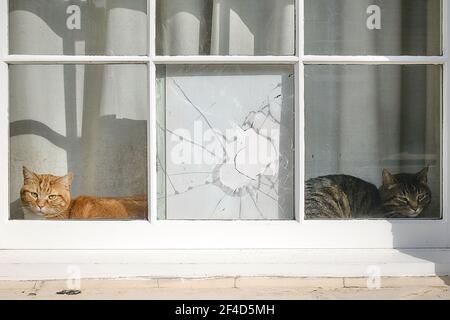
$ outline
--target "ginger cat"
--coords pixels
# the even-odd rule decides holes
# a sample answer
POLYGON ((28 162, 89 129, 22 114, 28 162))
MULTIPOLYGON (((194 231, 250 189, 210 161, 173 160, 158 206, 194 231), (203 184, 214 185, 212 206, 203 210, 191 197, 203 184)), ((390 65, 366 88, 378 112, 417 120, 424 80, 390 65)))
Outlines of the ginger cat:
POLYGON ((64 176, 56 176, 48 174, 38 174, 33 172, 25 167, 23 167, 24 184, 20 192, 20 196, 24 208, 39 216, 54 220, 71 219, 87 220, 92 219, 144 219, 147 214, 147 197, 122 197, 112 198, 88 196, 80 196, 72 200, 70 190, 74 174, 70 173, 64 176))

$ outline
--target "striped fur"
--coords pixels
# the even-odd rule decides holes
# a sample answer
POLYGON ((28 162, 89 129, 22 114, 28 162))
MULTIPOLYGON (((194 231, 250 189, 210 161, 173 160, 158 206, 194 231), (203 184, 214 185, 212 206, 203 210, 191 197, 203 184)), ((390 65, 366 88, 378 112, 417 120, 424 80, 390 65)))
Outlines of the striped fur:
POLYGON ((427 184, 427 179, 428 167, 415 174, 402 173, 393 175, 387 169, 383 170, 383 183, 379 190, 381 195, 383 210, 386 217, 414 218, 418 216, 430 205, 432 197, 431 195, 431 191, 427 184))
POLYGON ((358 178, 347 175, 329 175, 311 179, 306 182, 305 189, 305 219, 347 219, 370 218, 414 218, 420 215, 431 203, 431 192, 427 184, 428 167, 415 174, 403 173, 393 175, 387 170, 383 169, 383 185, 378 189, 374 185, 358 178))
POLYGON ((380 205, 380 197, 377 189, 374 185, 352 176, 346 175, 329 175, 307 180, 305 188, 305 207, 306 219, 347 219, 365 217, 371 216, 380 205))

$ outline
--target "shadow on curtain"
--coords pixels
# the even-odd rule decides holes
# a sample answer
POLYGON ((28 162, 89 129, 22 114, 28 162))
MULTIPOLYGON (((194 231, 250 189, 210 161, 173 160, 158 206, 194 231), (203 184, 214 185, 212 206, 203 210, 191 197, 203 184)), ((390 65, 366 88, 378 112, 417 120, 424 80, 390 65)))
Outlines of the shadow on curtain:
MULTIPOLYGON (((23 218, 18 198, 23 179, 20 171, 23 164, 38 172, 62 175, 71 170, 75 175, 71 196, 85 194, 103 196, 125 196, 147 194, 147 186, 147 73, 145 65, 35 65, 10 67, 10 88, 11 184, 12 218, 23 218)), ((90 1, 86 2, 38 1, 19 1, 10 1, 10 51, 15 54, 85 54, 146 55, 146 32, 146 1, 90 1), (66 27, 67 7, 72 4, 80 5, 81 11, 81 30, 71 30, 66 27)))

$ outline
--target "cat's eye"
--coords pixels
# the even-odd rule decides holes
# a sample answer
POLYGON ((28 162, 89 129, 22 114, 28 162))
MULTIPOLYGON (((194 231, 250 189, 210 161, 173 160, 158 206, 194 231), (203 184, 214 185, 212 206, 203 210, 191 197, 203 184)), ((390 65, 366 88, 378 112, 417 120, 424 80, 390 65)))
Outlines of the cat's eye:
POLYGON ((50 200, 54 200, 58 197, 55 195, 49 195, 48 198, 50 200))
POLYGON ((426 197, 426 195, 422 194, 418 196, 418 200, 421 201, 425 199, 426 197))
POLYGON ((38 198, 38 194, 34 192, 30 192, 30 195, 34 198, 38 198))

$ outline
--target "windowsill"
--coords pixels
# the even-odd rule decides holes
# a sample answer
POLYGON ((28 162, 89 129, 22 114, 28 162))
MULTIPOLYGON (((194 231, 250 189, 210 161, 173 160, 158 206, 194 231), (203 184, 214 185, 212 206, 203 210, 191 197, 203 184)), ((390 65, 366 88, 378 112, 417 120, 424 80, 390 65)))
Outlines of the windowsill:
POLYGON ((441 276, 450 274, 450 249, 407 249, 403 250, 389 249, 285 249, 279 250, 269 249, 245 250, 77 250, 0 250, 0 280, 53 280, 69 278, 75 267, 80 269, 81 278, 131 278, 142 277, 165 278, 181 277, 188 278, 254 276, 278 277, 366 277, 379 270, 381 276, 389 277, 396 276, 441 276))

